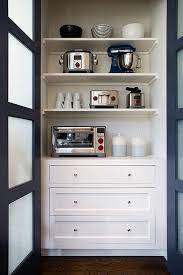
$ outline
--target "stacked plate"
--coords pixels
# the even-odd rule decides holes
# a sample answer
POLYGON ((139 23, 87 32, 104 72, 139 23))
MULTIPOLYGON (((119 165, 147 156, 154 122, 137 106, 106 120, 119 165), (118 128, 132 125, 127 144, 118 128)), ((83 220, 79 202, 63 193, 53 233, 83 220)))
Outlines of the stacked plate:
POLYGON ((99 25, 94 25, 91 30, 92 34, 93 37, 96 38, 110 38, 112 35, 112 30, 113 30, 111 26, 106 24, 97 24, 99 25))

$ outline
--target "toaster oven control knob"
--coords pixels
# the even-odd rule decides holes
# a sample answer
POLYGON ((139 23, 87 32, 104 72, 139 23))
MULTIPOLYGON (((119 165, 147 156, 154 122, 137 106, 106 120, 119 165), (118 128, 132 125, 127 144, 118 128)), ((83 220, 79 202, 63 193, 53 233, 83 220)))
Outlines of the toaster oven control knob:
POLYGON ((95 101, 97 101, 98 97, 96 96, 94 96, 93 99, 95 101))
POLYGON ((78 69, 80 67, 80 63, 78 62, 76 62, 75 65, 78 69))
POLYGON ((112 101, 115 101, 116 99, 115 95, 114 97, 113 95, 111 98, 112 101))
POLYGON ((99 144, 102 144, 104 142, 103 138, 99 138, 98 141, 99 144))
POLYGON ((98 146, 98 150, 101 151, 103 151, 104 148, 103 145, 99 145, 101 146, 98 146))

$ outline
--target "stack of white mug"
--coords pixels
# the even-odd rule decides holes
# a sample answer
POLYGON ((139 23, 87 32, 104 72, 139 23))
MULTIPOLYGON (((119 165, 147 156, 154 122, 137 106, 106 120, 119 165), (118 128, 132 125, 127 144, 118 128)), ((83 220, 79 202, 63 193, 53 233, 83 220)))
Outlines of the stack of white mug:
POLYGON ((62 92, 58 92, 56 98, 56 109, 74 109, 76 110, 81 109, 81 105, 80 94, 78 93, 74 93, 74 97, 69 91, 64 97, 64 94, 62 92))

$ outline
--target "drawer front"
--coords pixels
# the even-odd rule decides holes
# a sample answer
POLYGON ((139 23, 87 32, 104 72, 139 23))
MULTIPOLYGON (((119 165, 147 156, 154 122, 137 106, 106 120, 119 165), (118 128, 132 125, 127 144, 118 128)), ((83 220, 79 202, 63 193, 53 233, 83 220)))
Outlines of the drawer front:
POLYGON ((146 221, 132 222, 134 221, 124 222, 70 222, 59 222, 57 221, 55 225, 55 236, 59 236, 76 237, 102 237, 106 236, 107 237, 111 236, 120 237, 125 237, 129 238, 134 237, 146 237, 148 236, 149 228, 148 222, 146 221))
POLYGON ((51 225, 50 232, 52 246, 55 248, 62 248, 75 249, 80 240, 81 244, 80 248, 85 249, 89 246, 98 247, 101 243, 101 247, 105 246, 106 244, 110 245, 119 246, 125 244, 153 244, 155 240, 153 219, 143 218, 140 220, 129 218, 129 216, 127 220, 109 220, 111 219, 105 220, 90 221, 85 217, 86 220, 81 220, 76 218, 74 221, 66 221, 62 220, 58 217, 50 217, 51 221, 51 225))
POLYGON ((103 190, 103 193, 98 193, 97 190, 88 190, 80 189, 79 191, 76 189, 52 188, 50 188, 50 215, 86 215, 86 211, 89 214, 101 215, 102 214, 118 214, 122 211, 130 212, 135 211, 150 211, 151 209, 152 194, 150 190, 146 189, 142 191, 130 189, 116 190, 116 193, 111 193, 110 189, 106 190, 107 189, 103 190), (87 190, 90 193, 86 193, 87 190))
POLYGON ((81 183, 85 184, 90 183, 100 183, 104 184, 119 183, 151 183, 151 185, 154 180, 155 168, 154 166, 50 166, 50 183, 57 184, 62 184, 67 183, 71 184, 76 183, 81 183))

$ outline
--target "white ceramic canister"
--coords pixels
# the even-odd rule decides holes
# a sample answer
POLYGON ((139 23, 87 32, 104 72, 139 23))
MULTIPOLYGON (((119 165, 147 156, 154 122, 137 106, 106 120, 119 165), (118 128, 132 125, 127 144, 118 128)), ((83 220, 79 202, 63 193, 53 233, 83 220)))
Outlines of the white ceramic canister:
POLYGON ((147 144, 145 139, 143 138, 137 137, 135 137, 131 139, 131 151, 132 157, 143 157, 147 155, 147 144))
POLYGON ((125 138, 120 134, 116 135, 118 136, 113 136, 112 141, 112 153, 114 157, 125 157, 127 154, 127 143, 125 138))

